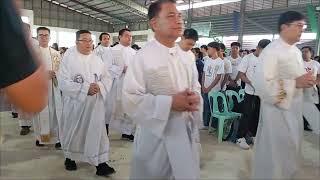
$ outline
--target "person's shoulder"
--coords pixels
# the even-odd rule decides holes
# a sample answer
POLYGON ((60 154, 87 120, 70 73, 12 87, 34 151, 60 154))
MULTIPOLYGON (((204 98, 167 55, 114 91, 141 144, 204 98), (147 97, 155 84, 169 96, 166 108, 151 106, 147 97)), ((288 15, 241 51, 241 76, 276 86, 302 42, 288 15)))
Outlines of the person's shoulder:
POLYGON ((313 64, 314 64, 318 67, 320 67, 320 63, 318 62, 319 61, 311 60, 313 64))

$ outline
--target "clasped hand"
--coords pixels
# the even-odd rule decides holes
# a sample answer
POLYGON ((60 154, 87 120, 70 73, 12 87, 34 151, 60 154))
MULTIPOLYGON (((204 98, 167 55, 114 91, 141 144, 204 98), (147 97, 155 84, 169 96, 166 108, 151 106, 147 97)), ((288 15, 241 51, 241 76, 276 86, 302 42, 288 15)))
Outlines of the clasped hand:
POLYGON ((176 94, 172 96, 172 108, 173 110, 182 112, 185 111, 189 111, 193 112, 194 111, 199 111, 198 106, 200 102, 200 97, 197 93, 193 92, 188 89, 185 90, 176 94))
POLYGON ((100 89, 98 84, 96 83, 91 83, 89 88, 88 95, 91 96, 92 96, 100 92, 100 89))

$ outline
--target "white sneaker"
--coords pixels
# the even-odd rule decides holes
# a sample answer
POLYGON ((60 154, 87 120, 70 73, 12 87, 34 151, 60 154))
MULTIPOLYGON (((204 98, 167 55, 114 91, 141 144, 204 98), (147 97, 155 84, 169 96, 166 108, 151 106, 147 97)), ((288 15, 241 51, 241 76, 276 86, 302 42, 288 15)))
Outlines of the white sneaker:
POLYGON ((238 140, 237 138, 236 144, 241 148, 246 150, 250 149, 250 147, 246 142, 245 138, 239 138, 238 140))

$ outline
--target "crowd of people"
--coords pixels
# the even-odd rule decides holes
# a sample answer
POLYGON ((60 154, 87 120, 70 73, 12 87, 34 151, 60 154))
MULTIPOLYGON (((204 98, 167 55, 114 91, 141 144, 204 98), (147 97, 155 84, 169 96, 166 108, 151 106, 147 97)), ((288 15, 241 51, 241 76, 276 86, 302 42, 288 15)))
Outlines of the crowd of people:
MULTIPOLYGON (((305 17, 298 12, 290 11, 281 14, 278 23, 279 39, 272 41, 265 39, 260 40, 255 50, 242 50, 240 42, 231 42, 231 53, 227 56, 226 47, 222 42, 211 42, 200 47, 194 47, 199 38, 196 30, 183 28, 182 16, 173 0, 159 0, 151 4, 148 10, 149 23, 154 33, 154 39, 150 41, 142 48, 132 44, 132 35, 130 30, 126 28, 119 30, 119 41, 110 47, 110 34, 103 32, 99 37, 99 45, 93 49, 93 41, 89 30, 77 30, 75 46, 68 49, 62 47, 59 52, 58 46, 49 47, 50 29, 46 27, 37 28, 37 43, 31 43, 35 52, 40 58, 47 72, 48 84, 48 104, 40 113, 28 113, 16 107, 13 116, 19 119, 21 130, 20 135, 27 135, 33 125, 36 146, 40 147, 55 143, 55 149, 62 149, 65 158, 64 165, 66 170, 71 171, 77 170, 77 161, 87 162, 96 167, 96 176, 109 176, 117 171, 108 165, 110 144, 108 136, 110 128, 118 131, 121 135, 121 139, 133 142, 133 155, 130 179, 200 179, 200 161, 201 143, 199 130, 208 130, 212 114, 209 93, 214 92, 239 91, 244 88, 245 94, 243 102, 236 102, 230 111, 241 113, 242 117, 237 122, 239 126, 231 125, 232 132, 236 132, 236 138, 232 141, 242 149, 255 148, 253 164, 253 178, 273 179, 294 177, 299 169, 299 160, 301 148, 303 123, 302 106, 304 100, 319 104, 318 90, 320 82, 320 64, 315 59, 313 49, 307 45, 300 50, 295 45, 300 39, 305 23, 305 17), (175 42, 178 37, 182 37, 179 43, 175 42)), ((25 34, 30 37, 30 28, 25 34)), ((216 120, 212 127, 217 128, 216 120)), ((26 38, 28 42, 33 38, 26 38)))

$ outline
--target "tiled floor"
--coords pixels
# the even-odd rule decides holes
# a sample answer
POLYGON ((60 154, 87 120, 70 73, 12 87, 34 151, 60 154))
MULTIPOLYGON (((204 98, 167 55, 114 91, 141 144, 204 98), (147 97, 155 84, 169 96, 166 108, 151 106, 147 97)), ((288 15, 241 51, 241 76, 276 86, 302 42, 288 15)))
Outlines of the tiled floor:
MULTIPOLYGON (((53 147, 36 147, 32 134, 25 136, 19 136, 18 120, 11 118, 9 113, 0 113, 0 175, 0 179, 7 180, 75 180, 107 179, 95 175, 95 168, 85 163, 78 163, 78 171, 68 172, 64 170, 64 160, 62 152, 57 150, 53 147)), ((233 144, 226 142, 217 145, 217 138, 209 134, 205 131, 201 131, 202 150, 201 157, 201 179, 249 179, 251 171, 251 162, 252 150, 242 150, 233 144)), ((112 132, 110 140, 111 144, 110 164, 118 171, 110 179, 128 179, 130 169, 131 149, 132 143, 120 140, 120 135, 116 133, 112 132)), ((320 164, 319 137, 311 133, 305 133, 305 139, 303 143, 303 155, 304 159, 299 179, 320 179, 320 164)))

